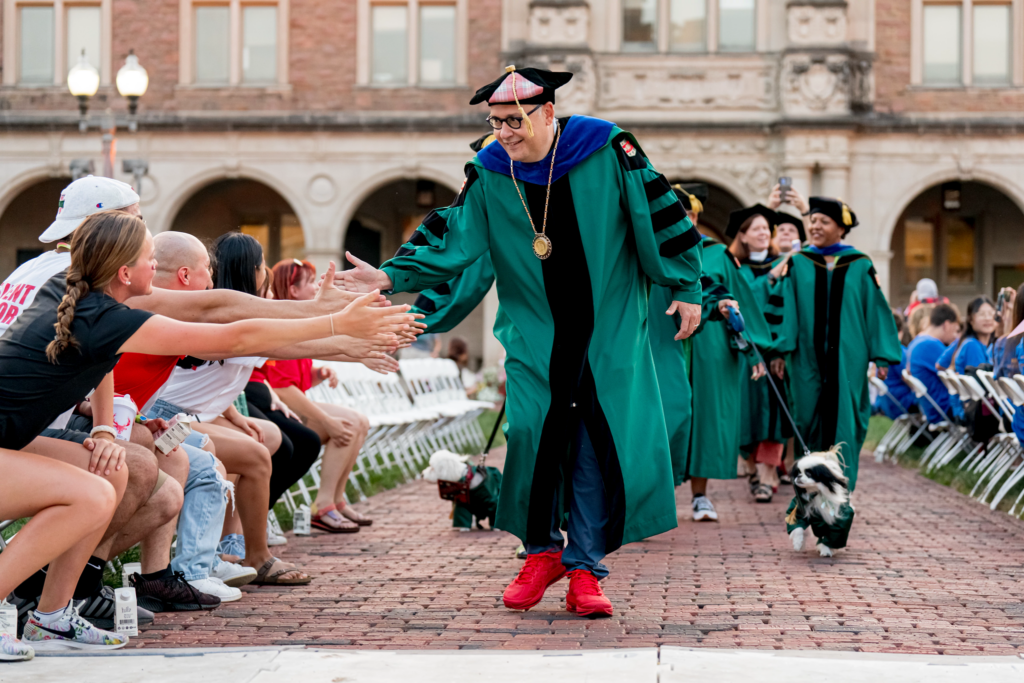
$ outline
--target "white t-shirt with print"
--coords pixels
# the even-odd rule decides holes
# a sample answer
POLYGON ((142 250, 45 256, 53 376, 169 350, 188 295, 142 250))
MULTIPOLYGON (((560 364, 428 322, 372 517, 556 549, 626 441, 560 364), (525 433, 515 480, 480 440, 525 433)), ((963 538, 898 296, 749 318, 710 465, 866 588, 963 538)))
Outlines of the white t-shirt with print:
POLYGON ((223 413, 244 389, 254 368, 263 364, 268 359, 256 357, 239 357, 218 361, 212 361, 193 369, 176 367, 160 392, 159 399, 180 407, 188 413, 195 415, 203 422, 211 421, 223 413))

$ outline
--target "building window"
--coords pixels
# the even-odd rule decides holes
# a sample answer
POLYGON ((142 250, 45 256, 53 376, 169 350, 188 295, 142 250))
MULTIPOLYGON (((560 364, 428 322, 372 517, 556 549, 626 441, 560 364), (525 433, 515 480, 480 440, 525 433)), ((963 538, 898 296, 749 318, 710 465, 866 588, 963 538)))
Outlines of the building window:
POLYGON ((357 0, 357 50, 356 81, 358 85, 386 87, 455 87, 465 85, 467 80, 466 54, 469 0, 357 0))
POLYGON ((935 251, 934 246, 934 224, 923 218, 907 218, 904 222, 904 274, 906 283, 915 285, 922 278, 934 278, 935 251))
POLYGON ((288 81, 288 35, 287 31, 289 0, 246 2, 238 0, 215 2, 200 2, 196 0, 182 0, 180 54, 191 55, 191 60, 182 60, 179 66, 179 80, 183 85, 192 84, 199 86, 226 87, 245 85, 260 86, 285 85, 288 81))
POLYGON ((973 5, 973 85, 1009 85, 1011 80, 1011 45, 1012 13, 1010 4, 997 5, 973 5))
POLYGON ((273 83, 277 78, 277 6, 251 6, 243 8, 242 47, 242 79, 244 83, 260 84, 273 83))
POLYGON ((84 54, 89 63, 99 71, 102 65, 101 60, 101 49, 102 23, 101 8, 97 6, 68 6, 66 13, 66 62, 65 75, 78 61, 80 56, 84 54))
POLYGON ((671 0, 670 13, 670 50, 680 52, 703 52, 707 50, 706 31, 706 0, 671 0))
POLYGON ((622 50, 634 52, 657 51, 657 17, 659 0, 622 0, 622 50))
POLYGON ((2 22, 11 39, 2 42, 2 56, 5 67, 2 71, 3 85, 22 85, 31 87, 52 86, 63 87, 68 70, 78 62, 82 55, 99 71, 101 86, 110 84, 109 51, 111 0, 7 0, 3 6, 2 22))
POLYGON ((54 83, 54 8, 50 6, 24 6, 19 8, 20 20, 20 46, 19 63, 20 67, 19 82, 26 84, 48 85, 54 83))
POLYGON ((230 6, 197 6, 195 12, 195 83, 207 85, 227 85, 230 81, 230 6))
POLYGON ((975 278, 975 229, 973 217, 948 216, 943 222, 945 237, 946 271, 945 282, 951 285, 967 285, 974 284, 975 278))
POLYGON ((959 5, 925 5, 923 13, 923 39, 924 47, 923 82, 930 85, 941 85, 958 84, 962 82, 961 47, 961 9, 959 5))
POLYGON ((422 85, 449 85, 455 83, 456 9, 454 5, 420 5, 420 37, 419 41, 420 57, 419 79, 422 85))
POLYGON ((731 52, 751 52, 755 50, 756 32, 756 13, 755 0, 719 0, 719 50, 731 52))
POLYGON ((1024 22, 1024 4, 1002 0, 942 1, 912 0, 912 46, 911 84, 937 87, 1004 87, 1024 85, 1024 65, 1014 62, 1014 51, 1020 48, 1014 45, 1015 30, 1024 22))
POLYGON ((408 7, 386 5, 372 7, 372 79, 374 84, 391 85, 408 85, 408 7))
POLYGON ((621 41, 618 48, 623 52, 696 53, 738 52, 753 52, 766 47, 760 43, 767 38, 768 31, 766 6, 769 0, 618 0, 621 24, 621 41))

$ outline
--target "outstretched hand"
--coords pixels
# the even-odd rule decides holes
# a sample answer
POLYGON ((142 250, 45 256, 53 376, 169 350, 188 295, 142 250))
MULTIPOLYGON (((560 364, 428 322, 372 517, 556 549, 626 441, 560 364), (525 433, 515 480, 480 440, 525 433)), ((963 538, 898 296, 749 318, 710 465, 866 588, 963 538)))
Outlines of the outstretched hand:
POLYGON ((679 341, 690 337, 699 325, 701 317, 701 307, 697 304, 690 304, 677 301, 673 301, 665 314, 670 316, 679 313, 681 319, 679 331, 674 337, 674 340, 679 341))
POLYGON ((386 375, 392 372, 398 372, 400 368, 398 361, 392 357, 382 353, 374 353, 372 357, 363 358, 361 362, 364 366, 381 374, 386 375))
POLYGON ((387 342, 393 339, 398 334, 408 330, 415 317, 407 312, 412 308, 408 305, 377 308, 372 305, 378 299, 379 291, 374 290, 352 301, 341 313, 336 314, 336 333, 358 338, 387 342))
MULTIPOLYGON (((349 291, 339 286, 335 263, 331 260, 327 269, 318 282, 318 289, 315 299, 319 302, 325 304, 327 308, 326 312, 333 312, 343 308, 359 297, 357 292, 349 291)), ((390 302, 381 294, 374 306, 389 306, 390 302)))
POLYGON ((354 256, 351 252, 346 252, 346 258, 355 268, 337 272, 334 279, 336 285, 350 292, 366 293, 376 290, 390 290, 394 285, 386 274, 354 256))

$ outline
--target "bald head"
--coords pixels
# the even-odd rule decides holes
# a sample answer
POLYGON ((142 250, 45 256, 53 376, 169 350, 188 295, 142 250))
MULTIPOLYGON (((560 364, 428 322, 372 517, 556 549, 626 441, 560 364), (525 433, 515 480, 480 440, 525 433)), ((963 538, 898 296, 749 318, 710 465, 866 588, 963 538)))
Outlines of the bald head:
POLYGON ((160 288, 180 290, 205 290, 212 286, 210 259, 207 249, 199 239, 192 235, 180 232, 162 232, 154 237, 154 257, 158 263, 153 285, 160 288))

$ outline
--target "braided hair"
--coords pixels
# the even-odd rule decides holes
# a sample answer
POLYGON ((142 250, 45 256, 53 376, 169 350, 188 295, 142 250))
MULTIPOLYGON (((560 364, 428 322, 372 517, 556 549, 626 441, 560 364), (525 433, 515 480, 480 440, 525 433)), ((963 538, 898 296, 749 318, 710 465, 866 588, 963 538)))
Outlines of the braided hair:
POLYGON ((109 210, 93 214, 86 218, 74 232, 71 242, 71 263, 66 276, 66 292, 57 308, 57 321, 54 325, 55 337, 46 347, 46 354, 51 363, 56 364, 60 355, 71 348, 79 348, 78 342, 70 332, 78 303, 92 291, 101 291, 113 281, 122 265, 134 265, 140 254, 147 234, 147 228, 141 218, 116 210, 109 210))

